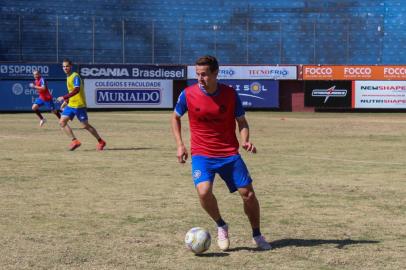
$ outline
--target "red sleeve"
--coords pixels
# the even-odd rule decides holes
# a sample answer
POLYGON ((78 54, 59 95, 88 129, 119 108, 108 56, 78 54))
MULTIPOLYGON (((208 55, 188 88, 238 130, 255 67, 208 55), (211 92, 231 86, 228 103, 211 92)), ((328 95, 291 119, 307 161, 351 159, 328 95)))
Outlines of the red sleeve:
POLYGON ((69 100, 69 98, 79 93, 80 89, 80 87, 75 87, 74 90, 66 95, 63 96, 63 97, 65 101, 69 100))

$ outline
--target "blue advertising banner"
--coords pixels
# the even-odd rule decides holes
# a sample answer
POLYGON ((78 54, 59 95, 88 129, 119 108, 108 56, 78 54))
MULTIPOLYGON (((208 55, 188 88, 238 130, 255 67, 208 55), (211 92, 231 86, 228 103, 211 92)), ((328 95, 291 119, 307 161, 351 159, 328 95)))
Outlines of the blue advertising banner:
POLYGON ((32 72, 35 70, 41 71, 40 72, 44 78, 53 79, 65 79, 67 75, 63 72, 61 64, 54 64, 32 63, 28 64, 16 63, 0 63, 0 79, 29 79, 33 78, 32 72))
MULTIPOLYGON (((234 88, 237 92, 242 102, 244 108, 279 108, 279 81, 271 80, 219 80, 219 82, 230 86, 234 88)), ((194 84, 198 81, 194 80, 188 80, 188 85, 194 84)))
MULTIPOLYGON (((29 87, 29 84, 33 81, 25 80, 5 80, 0 82, 0 111, 31 111, 31 107, 38 96, 37 91, 34 89, 29 87)), ((56 98, 63 95, 67 94, 66 85, 66 80, 62 81, 48 81, 48 87, 52 95, 56 106, 59 108, 60 104, 61 103, 57 103, 56 98)))
POLYGON ((114 65, 90 64, 88 65, 79 65, 79 71, 80 75, 84 78, 107 79, 152 79, 156 79, 177 80, 186 79, 187 73, 187 66, 151 65, 114 65))

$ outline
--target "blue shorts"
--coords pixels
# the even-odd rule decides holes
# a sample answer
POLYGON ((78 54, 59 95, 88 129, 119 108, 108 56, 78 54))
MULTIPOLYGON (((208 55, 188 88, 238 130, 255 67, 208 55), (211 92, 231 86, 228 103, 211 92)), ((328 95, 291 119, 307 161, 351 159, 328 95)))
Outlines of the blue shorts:
POLYGON ((76 116, 80 122, 83 122, 88 120, 87 111, 85 107, 83 108, 74 108, 67 106, 66 106, 63 111, 62 113, 62 117, 65 116, 69 117, 71 121, 76 116))
POLYGON ((53 111, 56 110, 55 104, 54 103, 52 99, 49 101, 44 101, 43 99, 39 98, 37 98, 34 103, 35 104, 36 104, 40 107, 42 107, 44 104, 49 110, 53 111))
POLYGON ((211 157, 199 156, 192 156, 192 175, 195 186, 202 182, 208 181, 213 182, 216 173, 218 173, 225 182, 228 188, 231 193, 236 191, 240 188, 244 187, 252 183, 252 180, 245 164, 240 155, 233 155, 235 156, 215 158, 211 157))

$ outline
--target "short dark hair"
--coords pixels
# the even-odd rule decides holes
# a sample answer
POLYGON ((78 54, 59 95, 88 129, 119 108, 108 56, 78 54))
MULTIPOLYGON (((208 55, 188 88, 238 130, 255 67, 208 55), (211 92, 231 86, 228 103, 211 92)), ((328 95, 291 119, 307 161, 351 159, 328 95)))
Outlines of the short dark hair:
POLYGON ((206 55, 204 56, 203 56, 198 59, 197 60, 195 64, 201 66, 209 66, 209 68, 211 72, 215 72, 215 71, 219 70, 219 65, 217 60, 214 56, 206 55))
POLYGON ((66 58, 63 60, 63 63, 66 62, 71 66, 73 65, 73 63, 70 59, 66 58))

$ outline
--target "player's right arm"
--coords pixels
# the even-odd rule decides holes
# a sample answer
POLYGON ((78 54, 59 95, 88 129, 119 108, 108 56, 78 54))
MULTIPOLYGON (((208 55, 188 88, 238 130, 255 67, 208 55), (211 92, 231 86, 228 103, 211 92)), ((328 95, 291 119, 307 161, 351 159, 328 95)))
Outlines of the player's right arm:
POLYGON ((60 108, 61 110, 65 110, 64 109, 68 104, 69 103, 64 101, 61 105, 60 108))
POLYGON ((70 92, 62 97, 64 98, 60 100, 59 99, 58 97, 59 102, 63 100, 63 101, 68 102, 70 98, 76 95, 80 92, 81 80, 79 76, 78 75, 74 77, 73 82, 74 89, 70 92))
POLYGON ((185 163, 188 157, 188 153, 183 141, 181 133, 181 120, 179 114, 178 116, 176 112, 174 112, 172 116, 172 120, 171 122, 172 126, 172 130, 177 146, 177 158, 179 163, 185 163))
POLYGON ((173 111, 171 122, 172 130, 177 146, 177 158, 179 163, 185 163, 188 157, 188 153, 183 141, 181 131, 181 118, 183 114, 187 111, 187 107, 185 95, 185 94, 184 90, 180 95, 176 104, 174 112, 173 111))

